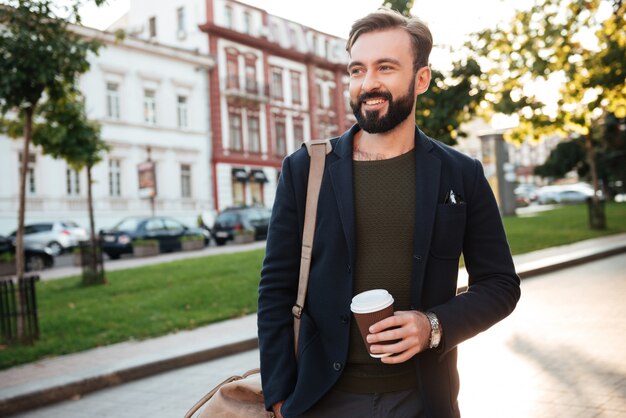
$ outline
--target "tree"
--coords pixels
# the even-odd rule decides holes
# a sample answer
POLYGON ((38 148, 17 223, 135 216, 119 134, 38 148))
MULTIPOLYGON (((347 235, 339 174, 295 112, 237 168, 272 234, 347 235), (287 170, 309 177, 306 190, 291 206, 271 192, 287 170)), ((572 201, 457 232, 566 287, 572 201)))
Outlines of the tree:
POLYGON ((411 16, 411 10, 414 4, 414 0, 386 0, 383 2, 383 6, 395 10, 408 17, 411 16))
MULTIPOLYGON (((624 29, 626 6, 621 0, 568 0, 537 0, 531 9, 517 12, 510 24, 483 31, 475 35, 468 46, 475 49, 478 61, 485 70, 484 79, 491 85, 492 93, 485 95, 493 111, 519 115, 520 126, 508 134, 508 139, 521 140, 527 137, 539 138, 557 132, 565 135, 580 134, 585 140, 586 158, 595 191, 599 189, 595 152, 592 142, 592 130, 606 113, 613 113, 618 118, 626 117, 626 33, 624 29), (527 87, 538 80, 560 83, 560 99, 554 109, 539 100, 527 87), (602 20, 604 10, 610 13, 602 20)), ((591 205, 591 228, 605 229, 604 210, 595 193, 591 205)))
POLYGON ((432 79, 429 89, 419 97, 415 115, 417 125, 427 134, 449 145, 456 145, 458 137, 465 137, 466 133, 460 129, 461 124, 470 120, 477 112, 481 101, 484 97, 484 90, 477 87, 482 73, 479 66, 475 60, 470 59, 465 62, 454 62, 452 73, 447 76, 436 70, 432 69, 432 79))
MULTIPOLYGON (((0 75, 0 112, 4 118, 8 111, 13 113, 12 117, 23 121, 23 139, 22 162, 19 180, 19 196, 18 225, 16 237, 16 260, 18 281, 24 277, 24 253, 23 240, 25 205, 25 189, 28 155, 33 132, 33 118, 38 107, 45 98, 56 101, 63 97, 79 75, 87 71, 89 64, 87 58, 88 53, 97 51, 99 44, 95 41, 86 39, 67 30, 70 23, 80 23, 79 8, 81 2, 77 1, 67 8, 57 8, 52 0, 10 0, 0 7, 0 75), (59 17, 58 13, 64 13, 66 18, 59 17)), ((21 300, 18 295, 18 325, 17 334, 19 339, 23 339, 23 327, 21 321, 21 300)), ((99 5, 105 0, 93 0, 99 5)))
POLYGON ((83 273, 83 284, 105 283, 102 273, 98 271, 99 247, 95 233, 95 227, 93 207, 91 170, 94 165, 101 161, 103 152, 107 152, 110 148, 100 137, 100 124, 86 119, 83 99, 77 93, 69 92, 56 101, 49 100, 41 106, 41 110, 37 115, 42 116, 46 123, 36 125, 33 134, 33 142, 41 146, 45 153, 57 158, 64 159, 74 169, 78 171, 85 168, 87 175, 87 195, 90 224, 90 257, 89 274, 83 273))

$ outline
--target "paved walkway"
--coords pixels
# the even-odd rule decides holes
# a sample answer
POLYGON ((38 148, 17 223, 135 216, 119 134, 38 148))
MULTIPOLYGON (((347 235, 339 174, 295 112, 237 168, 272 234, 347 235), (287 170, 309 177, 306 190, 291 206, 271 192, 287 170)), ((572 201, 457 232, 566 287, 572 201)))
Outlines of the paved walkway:
MULTIPOLYGON (((222 357, 254 348, 256 344, 256 318, 254 314, 246 317, 207 326, 191 331, 182 332, 139 342, 127 342, 16 367, 0 372, 0 416, 76 396, 162 372, 222 357)), ((574 296, 565 283, 547 299, 547 306, 559 307, 563 302, 579 302, 565 305, 578 308, 557 320, 565 323, 553 329, 542 322, 542 318, 536 318, 539 331, 531 329, 527 333, 532 339, 513 340, 514 346, 519 348, 520 352, 531 350, 540 353, 542 348, 556 344, 555 337, 562 336, 564 330, 568 330, 568 322, 581 318, 586 326, 601 329, 590 342, 590 347, 611 345, 621 338, 620 349, 624 347, 624 315, 608 310, 606 317, 597 315, 596 304, 601 304, 602 298, 586 301, 586 295, 593 293, 583 287, 577 289, 582 294, 574 296), (621 318, 619 324, 609 326, 611 318, 621 318)), ((626 233, 561 247, 553 248, 515 257, 518 272, 525 278, 626 251, 626 233)), ((587 279, 587 287, 594 289, 609 289, 613 297, 623 297, 624 291, 613 283, 606 287, 599 281, 590 286, 587 279)), ((478 375, 488 375, 486 371, 497 368, 501 373, 507 367, 485 367, 485 363, 476 361, 475 366, 482 370, 478 375)), ((622 376, 621 391, 626 390, 626 383, 622 376)), ((556 359, 547 358, 541 360, 547 363, 556 359)), ((479 341, 480 337, 466 344, 471 348, 473 341, 479 341)), ((569 358, 572 352, 562 351, 569 358)), ((620 352, 616 350, 615 355, 620 359, 620 352)), ((523 380, 518 383, 524 388, 523 380)), ((512 416, 495 414, 499 417, 512 416)))
MULTIPOLYGON (((203 257, 205 256, 239 252, 265 248, 265 240, 252 243, 239 245, 211 246, 205 247, 204 249, 192 251, 181 251, 163 254, 152 257, 132 257, 115 260, 108 259, 104 261, 105 267, 105 271, 111 271, 131 268, 179 260, 203 257)), ((82 271, 80 267, 70 266, 58 267, 41 271, 38 274, 42 280, 48 280, 81 275, 82 271)))

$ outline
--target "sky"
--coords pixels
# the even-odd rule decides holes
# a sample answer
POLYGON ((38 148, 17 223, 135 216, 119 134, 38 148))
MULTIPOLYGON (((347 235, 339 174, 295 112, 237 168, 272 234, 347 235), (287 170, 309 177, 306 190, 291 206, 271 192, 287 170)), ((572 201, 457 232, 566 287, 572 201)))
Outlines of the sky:
MULTIPOLYGON (((433 35, 435 47, 431 56, 431 62, 435 68, 444 70, 450 63, 450 49, 457 50, 467 39, 467 34, 489 27, 494 27, 498 22, 510 20, 515 10, 514 5, 518 7, 529 7, 532 0, 475 0, 471 1, 449 0, 426 1, 416 0, 411 13, 425 21, 429 26, 433 35)), ((270 13, 336 36, 347 38, 351 24, 357 19, 378 8, 383 0, 240 0, 240 1, 266 10, 270 13)), ((84 25, 104 29, 124 14, 129 8, 130 0, 109 0, 107 5, 98 8, 92 5, 83 8, 81 14, 84 25)))

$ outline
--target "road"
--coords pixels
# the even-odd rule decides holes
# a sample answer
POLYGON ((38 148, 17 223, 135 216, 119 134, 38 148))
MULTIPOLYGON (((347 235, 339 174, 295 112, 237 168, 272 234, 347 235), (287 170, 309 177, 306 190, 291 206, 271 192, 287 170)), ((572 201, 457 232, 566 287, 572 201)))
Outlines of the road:
MULTIPOLYGON (((626 342, 626 305, 622 302, 626 291, 626 257, 620 255, 527 280, 522 283, 522 298, 515 312, 508 318, 488 331, 461 345, 459 349, 459 366, 462 387, 459 399, 463 418, 611 418, 626 417, 626 357, 623 352, 626 342)), ((181 418, 187 409, 210 388, 231 374, 255 367, 259 362, 256 350, 148 378, 15 416, 20 418, 59 417, 67 418, 106 417, 126 418, 144 416, 181 418)))

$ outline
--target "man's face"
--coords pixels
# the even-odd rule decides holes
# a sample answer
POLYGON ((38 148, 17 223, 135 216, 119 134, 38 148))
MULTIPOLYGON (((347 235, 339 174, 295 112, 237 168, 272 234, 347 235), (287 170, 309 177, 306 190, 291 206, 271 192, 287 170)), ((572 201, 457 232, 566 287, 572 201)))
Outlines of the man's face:
POLYGON ((360 127, 368 133, 382 133, 390 131, 413 114, 416 95, 416 79, 413 68, 413 56, 410 37, 403 29, 391 29, 382 31, 367 33, 360 36, 351 48, 351 59, 348 69, 350 77, 350 105, 360 127))

